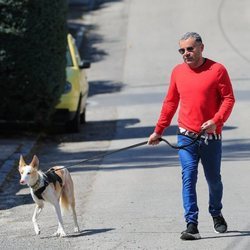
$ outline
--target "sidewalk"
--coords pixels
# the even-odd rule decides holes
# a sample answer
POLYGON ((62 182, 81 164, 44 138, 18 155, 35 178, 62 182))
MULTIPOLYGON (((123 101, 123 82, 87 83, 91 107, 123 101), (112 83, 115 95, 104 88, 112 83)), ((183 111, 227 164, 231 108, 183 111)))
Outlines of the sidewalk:
POLYGON ((4 138, 0 138, 0 190, 2 189, 1 188, 7 180, 13 169, 18 167, 18 161, 21 154, 25 156, 29 154, 36 143, 38 137, 30 138, 22 137, 24 138, 12 139, 4 138))

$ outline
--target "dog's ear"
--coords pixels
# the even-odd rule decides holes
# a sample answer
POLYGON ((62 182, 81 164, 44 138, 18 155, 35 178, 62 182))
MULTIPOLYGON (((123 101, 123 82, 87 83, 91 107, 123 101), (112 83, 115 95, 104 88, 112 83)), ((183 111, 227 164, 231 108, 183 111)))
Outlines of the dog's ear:
POLYGON ((19 165, 19 169, 24 166, 27 165, 24 160, 23 156, 21 154, 20 156, 19 165))
POLYGON ((38 169, 39 164, 39 160, 37 156, 35 155, 34 154, 31 164, 30 162, 30 166, 34 167, 32 168, 37 168, 38 169))

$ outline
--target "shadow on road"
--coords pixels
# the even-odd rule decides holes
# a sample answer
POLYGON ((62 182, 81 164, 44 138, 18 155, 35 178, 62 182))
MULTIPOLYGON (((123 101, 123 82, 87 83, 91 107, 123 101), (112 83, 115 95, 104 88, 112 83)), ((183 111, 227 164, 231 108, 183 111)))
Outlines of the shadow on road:
POLYGON ((104 233, 115 230, 114 228, 105 228, 101 229, 86 229, 77 234, 73 234, 67 236, 70 238, 74 238, 84 236, 88 236, 104 233))
MULTIPOLYGON (((76 238, 86 236, 90 236, 98 234, 104 233, 115 230, 114 228, 104 228, 100 229, 87 229, 80 232, 81 233, 67 234, 68 235, 64 238, 76 238)), ((41 239, 45 239, 58 238, 57 236, 49 235, 51 236, 47 236, 41 237, 41 239)))
POLYGON ((99 9, 106 8, 107 4, 116 2, 120 2, 123 0, 87 0, 83 1, 69 1, 68 14, 68 20, 67 22, 69 31, 73 36, 76 39, 76 43, 79 49, 80 54, 82 58, 89 60, 93 62, 101 61, 104 57, 108 55, 106 51, 98 48, 95 45, 102 42, 104 38, 97 32, 98 28, 96 25, 86 24, 85 19, 86 15, 99 9))
POLYGON ((11 179, 12 185, 8 186, 9 185, 5 185, 5 189, 0 192, 0 211, 3 210, 11 209, 12 208, 20 205, 33 204, 34 202, 32 198, 30 193, 24 194, 16 194, 22 189, 27 188, 27 186, 21 186, 19 183, 19 173, 16 171, 13 175, 11 179))
POLYGON ((245 236, 249 237, 250 235, 250 231, 240 231, 236 230, 234 231, 229 231, 226 233, 215 236, 202 237, 203 240, 212 239, 230 238, 235 237, 247 237, 245 236))

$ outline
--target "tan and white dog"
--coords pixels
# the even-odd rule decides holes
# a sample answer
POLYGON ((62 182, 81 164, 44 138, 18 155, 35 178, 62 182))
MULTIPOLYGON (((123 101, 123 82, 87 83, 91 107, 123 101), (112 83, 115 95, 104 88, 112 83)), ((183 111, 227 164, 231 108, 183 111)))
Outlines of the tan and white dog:
POLYGON ((51 203, 55 209, 58 221, 58 228, 54 235, 62 237, 66 235, 63 224, 61 209, 68 209, 69 205, 71 208, 73 213, 74 227, 74 232, 79 232, 75 208, 75 203, 73 182, 71 176, 69 172, 66 168, 58 167, 54 167, 50 169, 45 173, 39 170, 38 171, 39 162, 38 157, 34 155, 32 160, 30 164, 26 164, 22 155, 21 154, 19 162, 19 171, 21 176, 20 183, 22 185, 28 185, 33 199, 36 204, 35 210, 32 219, 36 235, 40 234, 40 229, 38 224, 37 219, 44 205, 44 201, 51 203))

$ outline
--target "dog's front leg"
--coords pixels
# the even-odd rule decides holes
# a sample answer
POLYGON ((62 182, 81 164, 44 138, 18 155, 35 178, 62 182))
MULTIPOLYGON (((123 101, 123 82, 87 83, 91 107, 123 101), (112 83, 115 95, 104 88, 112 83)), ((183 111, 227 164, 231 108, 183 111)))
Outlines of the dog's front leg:
POLYGON ((57 204, 54 204, 54 206, 56 213, 58 221, 58 228, 56 232, 55 234, 54 232, 54 236, 58 236, 62 237, 66 236, 66 234, 63 227, 63 221, 61 213, 61 211, 59 203, 55 203, 57 204))
POLYGON ((32 219, 32 220, 34 227, 34 228, 36 235, 39 235, 40 234, 40 230, 39 226, 37 222, 37 219, 42 210, 43 206, 43 204, 40 205, 36 204, 36 205, 32 219))

